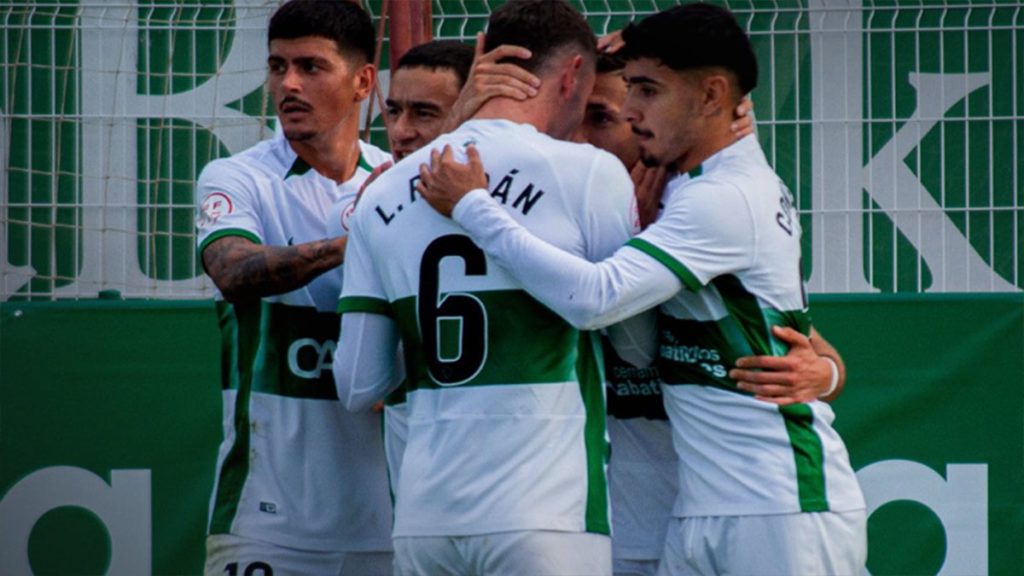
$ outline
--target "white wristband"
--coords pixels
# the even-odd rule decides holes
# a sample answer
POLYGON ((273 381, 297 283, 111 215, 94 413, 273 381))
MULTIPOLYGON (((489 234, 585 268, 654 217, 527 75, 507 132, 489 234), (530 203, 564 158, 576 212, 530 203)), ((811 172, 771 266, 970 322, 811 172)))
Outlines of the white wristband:
POLYGON ((831 379, 829 387, 826 391, 818 395, 818 398, 824 398, 829 396, 835 392, 838 386, 839 380, 839 369, 837 363, 831 358, 827 356, 819 356, 824 359, 830 364, 831 372, 831 379))

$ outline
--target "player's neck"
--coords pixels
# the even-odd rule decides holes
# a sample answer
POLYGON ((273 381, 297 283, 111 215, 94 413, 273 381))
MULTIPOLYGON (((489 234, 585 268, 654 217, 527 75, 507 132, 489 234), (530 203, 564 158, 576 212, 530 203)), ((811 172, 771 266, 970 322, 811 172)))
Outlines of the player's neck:
POLYGON ((319 134, 307 140, 295 141, 288 142, 297 155, 321 175, 340 183, 345 182, 353 176, 357 168, 361 152, 358 142, 358 127, 356 123, 346 122, 330 132, 319 134))
POLYGON ((710 130, 693 146, 677 158, 673 163, 680 173, 686 173, 698 167, 706 160, 737 141, 735 135, 727 124, 710 130))
POLYGON ((539 95, 526 101, 521 101, 510 98, 500 97, 490 99, 474 114, 473 119, 501 119, 523 124, 533 125, 539 132, 548 133, 552 125, 552 115, 551 111, 555 109, 548 100, 539 95))

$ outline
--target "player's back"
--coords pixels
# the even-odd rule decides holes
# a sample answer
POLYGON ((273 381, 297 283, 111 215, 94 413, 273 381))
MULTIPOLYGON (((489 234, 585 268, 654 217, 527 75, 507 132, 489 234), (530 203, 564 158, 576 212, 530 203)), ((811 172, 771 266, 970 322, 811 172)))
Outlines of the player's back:
POLYGON ((579 332, 528 295, 510 276, 488 259, 452 221, 438 214, 414 192, 419 164, 429 161, 430 148, 451 144, 459 150, 471 142, 480 150, 489 179, 488 192, 533 233, 566 250, 595 261, 608 255, 627 240, 634 226, 632 188, 627 174, 615 158, 593 147, 554 140, 530 126, 499 120, 475 120, 403 160, 369 187, 357 207, 349 250, 356 248, 346 266, 369 267, 379 283, 378 293, 362 293, 347 281, 343 296, 385 299, 400 328, 409 382, 409 438, 397 491, 395 536, 464 535, 519 530, 608 531, 606 482, 602 465, 606 452, 602 384, 598 381, 580 383, 575 370, 579 332))

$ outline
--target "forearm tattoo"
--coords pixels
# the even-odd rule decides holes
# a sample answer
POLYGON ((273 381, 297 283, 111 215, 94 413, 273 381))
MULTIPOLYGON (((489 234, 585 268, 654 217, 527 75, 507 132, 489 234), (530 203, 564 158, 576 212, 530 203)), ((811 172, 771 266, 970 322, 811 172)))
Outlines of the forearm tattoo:
POLYGON ((230 236, 215 241, 204 249, 202 256, 207 272, 227 300, 242 300, 289 292, 305 285, 321 274, 341 264, 344 240, 327 239, 291 246, 267 246, 256 244, 242 237, 230 236))

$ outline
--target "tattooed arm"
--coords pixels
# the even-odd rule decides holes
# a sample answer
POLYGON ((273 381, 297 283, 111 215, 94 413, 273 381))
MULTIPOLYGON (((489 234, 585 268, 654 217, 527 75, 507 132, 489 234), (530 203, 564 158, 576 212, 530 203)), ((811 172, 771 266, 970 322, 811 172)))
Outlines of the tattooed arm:
POLYGON ((266 246, 258 244, 240 236, 227 236, 210 243, 202 252, 203 266, 226 300, 230 302, 255 299, 271 295, 286 293, 306 285, 318 276, 342 263, 347 237, 341 237, 316 241, 290 246, 266 246))

